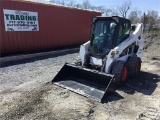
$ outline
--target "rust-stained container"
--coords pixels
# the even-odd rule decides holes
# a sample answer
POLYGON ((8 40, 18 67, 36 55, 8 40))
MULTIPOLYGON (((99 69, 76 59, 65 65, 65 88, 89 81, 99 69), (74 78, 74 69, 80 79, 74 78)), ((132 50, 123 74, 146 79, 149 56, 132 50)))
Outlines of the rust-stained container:
POLYGON ((29 2, 21 0, 22 1, 12 0, 0 0, 0 49, 1 55, 6 55, 11 53, 20 52, 32 51, 39 50, 43 50, 53 48, 63 47, 82 44, 83 43, 89 40, 90 36, 91 22, 91 18, 95 16, 100 16, 101 14, 100 12, 90 11, 73 8, 63 7, 65 6, 59 6, 51 4, 46 4, 35 2, 29 2), (35 31, 6 31, 5 28, 4 12, 3 11, 7 9, 10 10, 28 11, 33 12, 37 12, 38 14, 38 22, 39 30, 35 31))

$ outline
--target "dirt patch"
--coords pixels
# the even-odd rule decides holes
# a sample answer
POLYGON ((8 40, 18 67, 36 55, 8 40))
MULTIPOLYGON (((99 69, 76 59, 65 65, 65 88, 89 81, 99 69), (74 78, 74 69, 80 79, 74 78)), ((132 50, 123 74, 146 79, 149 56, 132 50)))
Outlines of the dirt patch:
POLYGON ((43 95, 49 88, 44 88, 37 91, 35 91, 29 92, 21 93, 17 91, 11 91, 10 93, 6 93, 6 94, 2 93, 1 95, 3 94, 3 99, 2 104, 3 108, 9 108, 0 112, 3 114, 1 115, 0 118, 7 119, 19 119, 23 117, 23 116, 32 112, 34 112, 34 107, 42 103, 43 101, 43 99, 41 99, 43 95), (8 94, 11 98, 6 104, 6 96, 8 96, 8 94))
POLYGON ((79 96, 67 90, 62 89, 57 86, 55 86, 50 83, 46 84, 44 84, 36 87, 36 90, 28 91, 29 92, 23 91, 21 91, 20 87, 16 88, 16 91, 11 91, 6 93, 4 92, 0 94, 4 96, 1 102, 1 106, 3 106, 3 110, 1 110, 1 113, 0 118, 5 119, 3 120, 23 119, 27 120, 28 119, 43 119, 41 120, 48 119, 70 119, 74 118, 79 119, 84 119, 89 118, 91 113, 93 113, 92 108, 94 105, 94 103, 89 101, 85 97, 79 96), (8 95, 12 98, 7 101, 6 99, 8 95))
POLYGON ((23 61, 0 68, 0 108, 0 119, 5 120, 11 120, 15 119, 26 120, 30 119, 37 120, 80 120, 125 120, 123 119, 132 120, 160 120, 160 67, 160 53, 159 55, 160 47, 160 36, 153 34, 144 34, 145 42, 144 53, 142 59, 142 71, 138 77, 133 79, 129 79, 129 80, 125 86, 117 88, 116 92, 108 97, 103 104, 95 101, 91 99, 84 97, 52 84, 50 82, 61 68, 65 62, 71 63, 75 61, 77 57, 78 53, 67 54, 60 56, 51 56, 47 58, 43 59, 37 59, 29 61, 23 61))

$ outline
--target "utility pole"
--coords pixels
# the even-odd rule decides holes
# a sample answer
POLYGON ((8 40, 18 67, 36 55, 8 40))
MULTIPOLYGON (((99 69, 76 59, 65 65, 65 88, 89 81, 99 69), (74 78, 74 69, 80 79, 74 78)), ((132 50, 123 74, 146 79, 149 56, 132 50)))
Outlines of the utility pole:
POLYGON ((144 11, 144 22, 143 20, 144 24, 144 28, 143 32, 145 29, 146 25, 145 21, 146 22, 145 18, 146 20, 146 15, 144 11))

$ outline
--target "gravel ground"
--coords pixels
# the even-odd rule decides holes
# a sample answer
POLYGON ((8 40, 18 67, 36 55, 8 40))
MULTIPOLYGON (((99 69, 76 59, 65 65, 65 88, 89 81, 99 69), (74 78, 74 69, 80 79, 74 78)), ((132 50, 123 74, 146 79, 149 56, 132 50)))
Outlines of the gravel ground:
POLYGON ((29 59, 24 61, 19 61, 7 63, 3 64, 0 69, 0 120, 11 120, 15 119, 26 120, 30 119, 47 120, 59 120, 72 119, 76 120, 80 119, 87 120, 125 120, 123 119, 131 120, 160 120, 160 53, 159 55, 160 48, 160 37, 155 34, 146 34, 144 37, 146 38, 143 57, 142 60, 142 71, 139 77, 135 79, 130 79, 125 87, 117 88, 116 93, 112 95, 107 98, 105 103, 102 104, 88 98, 84 97, 52 84, 50 82, 61 68, 65 62, 73 63, 76 59, 79 53, 66 53, 62 55, 56 56, 49 56, 29 59))

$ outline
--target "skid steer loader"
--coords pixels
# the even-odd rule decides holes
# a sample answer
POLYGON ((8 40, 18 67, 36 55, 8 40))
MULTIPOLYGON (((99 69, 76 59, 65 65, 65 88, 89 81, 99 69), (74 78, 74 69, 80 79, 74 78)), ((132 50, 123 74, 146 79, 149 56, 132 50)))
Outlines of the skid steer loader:
POLYGON ((131 24, 130 20, 116 16, 110 17, 94 17, 92 21, 91 39, 87 42, 80 46, 80 60, 74 64, 70 64, 66 63, 52 81, 52 83, 57 85, 68 89, 84 96, 90 97, 102 103, 105 97, 116 90, 115 84, 124 84, 128 77, 135 77, 139 74, 141 66, 141 60, 143 49, 143 44, 144 40, 142 37, 143 27, 143 23, 138 23, 132 34, 131 31, 131 24))

